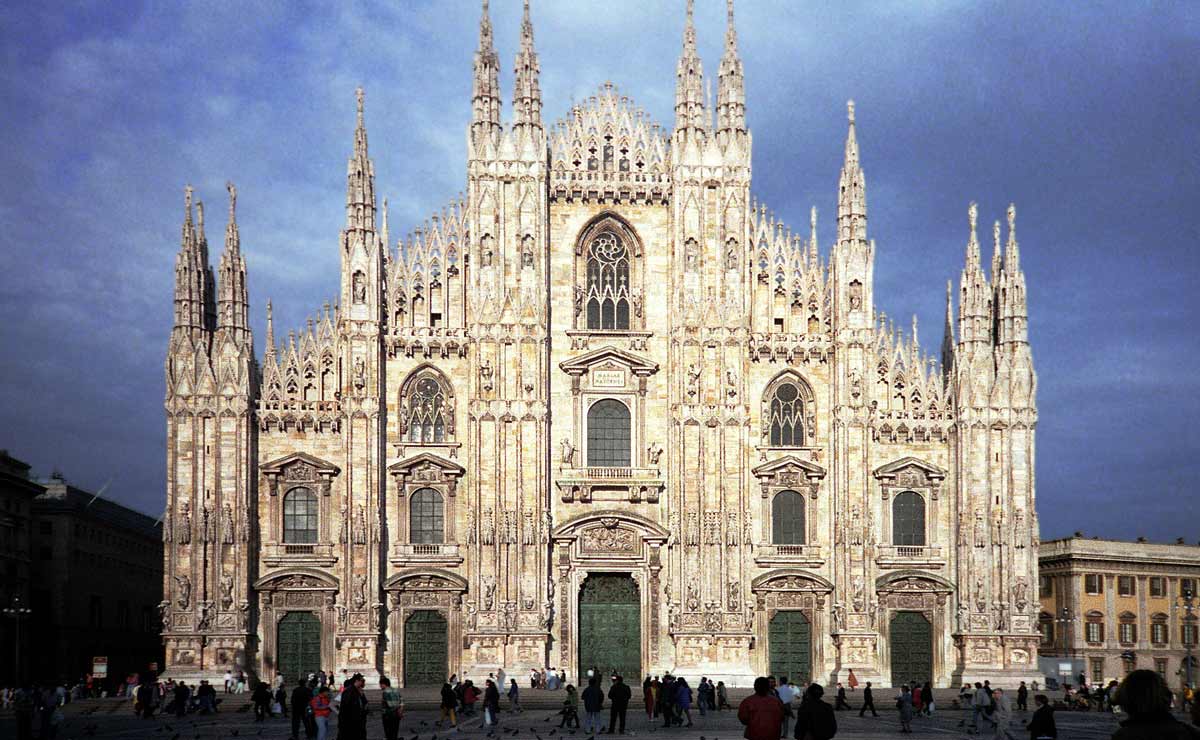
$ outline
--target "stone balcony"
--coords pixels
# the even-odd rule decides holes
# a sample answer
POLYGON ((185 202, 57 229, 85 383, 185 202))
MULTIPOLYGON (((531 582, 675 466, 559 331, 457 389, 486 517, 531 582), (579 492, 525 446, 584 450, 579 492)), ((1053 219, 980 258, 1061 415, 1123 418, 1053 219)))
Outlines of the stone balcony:
POLYGON ((824 562, 821 545, 797 544, 760 544, 753 547, 755 564, 761 567, 820 567, 824 562))
POLYGON ((389 561, 393 566, 427 565, 453 566, 460 565, 463 561, 463 557, 458 543, 403 543, 394 546, 389 561))
POLYGON ((303 566, 326 568, 337 562, 337 557, 334 545, 330 543, 308 543, 304 544, 290 543, 269 543, 264 549, 263 563, 268 567, 303 566))
POLYGON ((625 467, 564 467, 559 469, 556 481, 563 502, 621 501, 657 503, 664 487, 661 471, 658 467, 645 468, 625 467))
POLYGON ((877 550, 877 563, 880 568, 941 568, 946 566, 946 557, 941 546, 912 546, 878 545, 877 550))

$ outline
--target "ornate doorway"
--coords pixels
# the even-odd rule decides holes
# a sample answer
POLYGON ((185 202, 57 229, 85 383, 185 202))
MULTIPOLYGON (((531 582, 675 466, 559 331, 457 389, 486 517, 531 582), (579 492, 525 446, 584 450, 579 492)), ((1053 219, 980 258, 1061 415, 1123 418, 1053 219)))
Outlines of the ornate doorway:
POLYGON ((447 621, 439 612, 431 610, 419 610, 412 613, 404 623, 404 683, 405 687, 428 685, 439 685, 448 679, 448 634, 447 621))
POLYGON ((282 616, 277 625, 277 669, 283 676, 287 684, 293 684, 299 677, 304 677, 321 669, 321 623, 317 616, 309 612, 292 611, 282 616))
POLYGON ((895 612, 890 624, 889 633, 891 665, 891 682, 894 687, 910 681, 924 682, 934 680, 933 669, 933 652, 932 625, 920 612, 908 611, 895 612))
POLYGON ((811 625, 804 613, 798 610, 780 610, 771 618, 768 630, 769 674, 773 676, 787 676, 794 683, 802 686, 807 685, 811 677, 811 625))
POLYGON ((579 603, 579 630, 578 634, 579 676, 585 676, 588 669, 596 668, 605 676, 617 673, 623 676, 626 684, 635 685, 641 681, 641 651, 640 598, 637 584, 629 574, 589 574, 582 588, 579 603))

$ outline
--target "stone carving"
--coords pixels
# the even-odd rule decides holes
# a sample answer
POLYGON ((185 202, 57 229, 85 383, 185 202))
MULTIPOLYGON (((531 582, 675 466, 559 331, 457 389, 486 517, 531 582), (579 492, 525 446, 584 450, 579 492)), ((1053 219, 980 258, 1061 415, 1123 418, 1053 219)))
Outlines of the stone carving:
POLYGON ((483 545, 494 545, 495 531, 494 519, 492 509, 489 507, 484 509, 481 528, 480 538, 483 545))
POLYGON ((295 461, 286 467, 283 472, 283 477, 285 481, 293 482, 296 481, 316 481, 316 472, 314 466, 302 461, 295 461))
POLYGON ((730 400, 736 399, 738 391, 738 377, 735 368, 731 365, 725 370, 726 386, 726 394, 730 400))
POLYGON ((851 545, 856 546, 862 546, 863 542, 862 535, 862 514, 860 505, 856 503, 852 507, 851 511, 850 532, 849 540, 851 545))
POLYGON ((367 528, 364 506, 360 504, 355 507, 355 514, 353 526, 353 544, 362 545, 366 544, 366 534, 367 528))
POLYGON ((198 614, 196 626, 197 631, 202 632, 208 632, 211 626, 212 616, 212 602, 206 601, 201 601, 198 606, 198 614))
POLYGON ((743 540, 746 545, 754 545, 753 528, 753 522, 749 512, 743 512, 742 519, 743 522, 744 536, 743 540))
POLYGON ((505 629, 510 632, 515 631, 517 623, 517 614, 516 603, 511 602, 505 602, 502 608, 502 615, 505 629))
POLYGON ((688 366, 687 373, 687 394, 693 397, 697 395, 700 376, 700 369, 696 363, 692 363, 688 366))
POLYGON ((477 544, 477 536, 476 515, 474 509, 467 509, 466 514, 466 536, 468 544, 477 544))
POLYGON ((515 544, 517 541, 517 533, 516 514, 512 511, 503 511, 502 516, 503 527, 501 544, 515 544))
POLYGON ((366 375, 365 364, 362 358, 355 358, 353 364, 353 384, 355 389, 360 392, 366 387, 366 375))
POLYGON ((215 540, 214 533, 214 523, 210 508, 206 503, 201 510, 201 525, 200 529, 201 535, 201 541, 205 543, 213 542, 215 540))
POLYGON ((982 575, 978 575, 975 580, 975 590, 976 612, 985 612, 987 605, 987 594, 984 579, 982 575))
POLYGON ((353 604, 355 609, 361 609, 365 608, 367 601, 366 587, 367 583, 366 575, 360 573, 354 575, 354 599, 353 604))
POLYGON ((574 459, 575 447, 569 438, 564 437, 560 443, 560 460, 563 465, 570 466, 574 464, 574 459))
POLYGON ((981 509, 976 509, 975 513, 974 530, 974 541, 975 547, 980 548, 985 547, 987 538, 985 528, 986 526, 983 513, 981 509))
POLYGON ((707 544, 720 544, 720 512, 716 511, 708 511, 704 513, 704 542, 707 544))
POLYGON ((574 315, 577 319, 582 314, 586 292, 581 286, 575 286, 574 291, 574 315))
POLYGON ((225 503, 223 509, 222 528, 222 540, 224 544, 233 544, 235 535, 235 526, 232 513, 232 509, 229 503, 225 503))
POLYGON ((699 517, 697 512, 687 512, 687 525, 684 534, 684 544, 694 546, 699 544, 699 517))
POLYGON ((697 587, 694 583, 688 585, 687 592, 687 599, 686 606, 688 611, 694 612, 700 610, 700 600, 697 587))
POLYGON ((650 465, 657 466, 663 452, 663 448, 659 443, 655 442, 647 446, 647 460, 650 465))
POLYGON ((835 631, 840 632, 846 630, 846 607, 844 603, 838 601, 834 603, 832 608, 835 631))
POLYGON ((641 289, 637 288, 632 291, 631 299, 632 301, 634 315, 638 318, 643 318, 643 294, 641 289))
POLYGON ((481 390, 490 392, 493 388, 493 369, 489 359, 484 358, 480 361, 479 370, 479 379, 481 390))
POLYGON ((866 607, 864 580, 862 576, 857 575, 852 578, 852 604, 855 611, 860 612, 864 611, 866 607))
POLYGON ((994 542, 997 544, 1007 544, 1007 532, 1005 532, 1003 510, 997 509, 993 512, 994 526, 994 542))
POLYGON ((584 530, 581 536, 581 546, 586 551, 609 552, 636 552, 635 532, 627 528, 602 526, 584 530))
POLYGON ((496 579, 492 576, 485 576, 481 578, 481 606, 484 611, 491 611, 494 606, 494 598, 496 587, 496 579))
POLYGON ((730 611, 738 611, 741 606, 741 595, 740 582, 736 580, 729 581, 727 593, 727 609, 730 611))
MULTIPOLYGON (((543 523, 540 540, 543 545, 550 543, 550 537, 553 527, 553 518, 550 509, 543 510, 543 523)), ((553 590, 553 582, 551 579, 551 593, 553 590)))
MULTIPOLYGON (((1016 549, 1025 549, 1025 514, 1024 509, 1017 509, 1014 515, 1013 534, 1012 540, 1016 549)), ((1018 608, 1023 611, 1023 608, 1019 607, 1018 608)))
POLYGON ((958 544, 962 546, 969 546, 971 542, 971 532, 968 512, 963 511, 960 515, 958 523, 958 544))
POLYGON ((175 576, 176 590, 176 603, 180 609, 186 609, 190 606, 191 584, 190 578, 185 574, 180 576, 175 576))
POLYGON ((233 593, 234 582, 232 576, 226 573, 221 576, 219 585, 221 605, 221 608, 227 610, 232 606, 233 600, 233 593))
POLYGON ((960 600, 957 606, 957 631, 964 634, 969 628, 969 607, 965 600, 960 600))
POLYGON ((1018 612, 1024 612, 1028 605, 1027 593, 1028 587, 1028 583, 1025 577, 1022 576, 1017 578, 1013 588, 1013 602, 1018 612))
POLYGON ((366 294, 365 277, 361 271, 355 271, 352 277, 352 282, 353 302, 357 304, 361 304, 365 302, 366 298, 366 294))
POLYGON ((526 510, 523 514, 522 545, 531 545, 535 544, 537 534, 534 513, 526 510))
POLYGON ((710 633, 714 633, 722 631, 722 614, 714 608, 707 612, 705 616, 705 629, 710 633))
POLYGON ((190 506, 188 502, 184 501, 181 505, 179 517, 179 526, 177 527, 178 543, 185 545, 190 544, 191 538, 191 529, 190 506))
POLYGON ((997 631, 1003 632, 1007 630, 1007 605, 1003 602, 995 605, 993 610, 995 615, 995 627, 997 631))

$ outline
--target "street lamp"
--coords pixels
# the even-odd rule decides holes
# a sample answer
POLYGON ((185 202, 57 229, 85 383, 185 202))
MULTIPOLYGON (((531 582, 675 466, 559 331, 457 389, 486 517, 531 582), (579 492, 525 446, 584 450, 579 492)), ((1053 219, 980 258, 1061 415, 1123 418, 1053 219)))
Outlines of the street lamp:
POLYGON ((1194 594, 1190 588, 1183 588, 1181 595, 1182 607, 1184 611, 1183 629, 1181 630, 1186 649, 1185 666, 1185 680, 1188 687, 1194 688, 1192 672, 1192 651, 1195 640, 1195 625, 1192 614, 1194 607, 1194 594))
POLYGON ((21 620, 27 617, 31 614, 32 610, 27 607, 22 606, 20 596, 16 594, 13 598, 11 606, 3 609, 2 611, 5 616, 15 619, 15 672, 18 684, 21 684, 21 678, 22 664, 20 658, 20 651, 21 643, 20 630, 21 620))

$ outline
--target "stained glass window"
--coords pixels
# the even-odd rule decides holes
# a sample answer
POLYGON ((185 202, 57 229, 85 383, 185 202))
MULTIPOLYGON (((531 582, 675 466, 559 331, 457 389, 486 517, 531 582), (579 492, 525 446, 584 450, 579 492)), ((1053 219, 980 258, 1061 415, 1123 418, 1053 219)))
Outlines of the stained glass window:
POLYGON ((592 240, 588 248, 586 305, 587 328, 603 330, 628 330, 630 326, 630 265, 628 249, 614 233, 606 231, 601 233, 592 240))
POLYGON ((803 401, 800 397, 799 389, 794 383, 784 382, 775 388, 769 400, 770 446, 777 447, 804 446, 803 418, 804 414, 803 401))
POLYGON ((451 410, 447 406, 445 389, 436 377, 426 376, 418 379, 411 387, 405 400, 406 406, 407 437, 410 443, 420 444, 441 443, 446 441, 451 410))

